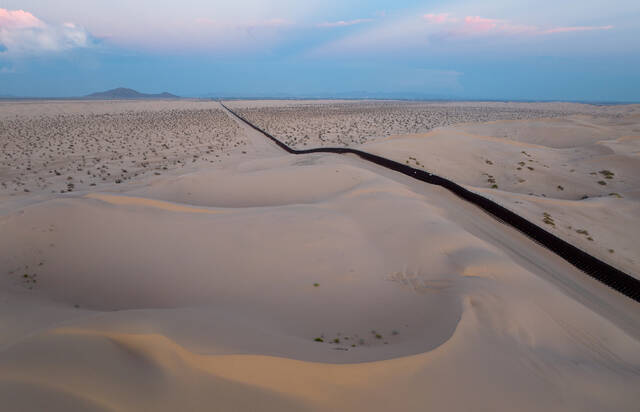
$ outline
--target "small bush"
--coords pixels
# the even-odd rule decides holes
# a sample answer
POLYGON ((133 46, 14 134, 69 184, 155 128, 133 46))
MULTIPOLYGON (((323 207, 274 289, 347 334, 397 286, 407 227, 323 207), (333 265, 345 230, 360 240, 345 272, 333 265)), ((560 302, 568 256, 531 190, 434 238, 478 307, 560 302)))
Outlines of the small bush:
POLYGON ((602 170, 597 173, 599 173, 605 177, 607 179, 612 179, 615 174, 612 172, 608 170, 602 170))

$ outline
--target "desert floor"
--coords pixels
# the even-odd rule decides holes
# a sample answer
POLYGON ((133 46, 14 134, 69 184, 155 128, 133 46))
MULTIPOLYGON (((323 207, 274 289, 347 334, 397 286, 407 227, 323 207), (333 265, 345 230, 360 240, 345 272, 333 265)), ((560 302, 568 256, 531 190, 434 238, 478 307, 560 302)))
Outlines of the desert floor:
MULTIPOLYGON (((230 115, 216 102, 185 101, 0 102, 0 399, 9 410, 47 411, 304 410, 431 410, 637 410, 640 381, 640 305, 592 279, 539 245, 441 188, 425 184, 352 157, 328 154, 288 155, 230 115)), ((640 277, 640 106, 605 107, 562 103, 450 103, 299 101, 229 101, 232 108, 295 147, 354 146, 440 174, 495 200, 631 275, 640 277)))

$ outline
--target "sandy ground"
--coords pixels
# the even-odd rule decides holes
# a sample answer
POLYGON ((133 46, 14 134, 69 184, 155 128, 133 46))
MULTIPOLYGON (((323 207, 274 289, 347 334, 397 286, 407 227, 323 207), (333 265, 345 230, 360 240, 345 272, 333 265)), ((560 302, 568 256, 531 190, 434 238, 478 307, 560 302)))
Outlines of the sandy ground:
POLYGON ((485 195, 601 259, 635 276, 640 278, 640 254, 637 244, 640 236, 640 105, 594 106, 565 103, 392 103, 385 107, 383 102, 343 103, 284 102, 249 102, 231 102, 240 113, 297 148, 324 146, 351 146, 397 160, 451 179, 485 195))
MULTIPOLYGON (((105 112, 116 114, 113 125, 98 120, 82 123, 92 137, 111 129, 125 143, 128 124, 144 124, 145 146, 173 142, 163 155, 169 159, 220 156, 183 166, 167 162, 163 174, 141 173, 122 183, 105 181, 61 193, 34 184, 30 192, 7 190, 0 201, 0 399, 13 410, 274 410, 526 410, 636 410, 640 371, 640 306, 596 282, 551 253, 440 188, 427 185, 348 156, 324 155, 293 156, 284 154, 252 130, 234 121, 214 102, 95 102, 89 114, 84 103, 31 103, 30 108, 12 107, 3 112, 3 132, 16 116, 27 131, 11 128, 10 159, 29 147, 18 136, 33 142, 51 117, 72 118, 71 125, 105 112), (194 124, 193 149, 182 148, 180 126, 190 118, 202 123, 194 124), (211 150, 206 156, 194 147, 211 150)), ((513 122, 437 130, 430 134, 374 139, 366 148, 393 156, 425 157, 435 133, 467 137, 493 156, 477 150, 478 162, 465 164, 472 170, 491 158, 494 169, 509 169, 517 160, 510 151, 496 152, 491 143, 505 140, 499 134, 515 126, 513 122)), ((621 198, 593 197, 586 202, 615 201, 632 208, 633 166, 627 172, 611 167, 621 198)), ((553 149, 523 132, 508 144, 530 154, 534 162, 553 163, 544 155, 553 149)), ((520 196, 559 204, 550 214, 560 228, 562 204, 585 201, 527 195, 514 189, 504 192, 504 201, 520 196)), ((616 142, 605 146, 633 160, 634 140, 612 136, 616 142)), ((65 136, 88 161, 97 155, 77 137, 65 136)), ((1 173, 2 182, 12 182, 18 172, 10 165, 1 173)), ((128 152, 131 142, 122 149, 103 143, 102 151, 128 152)), ((74 181, 87 172, 66 166, 74 181)), ((591 217, 589 231, 599 243, 596 221, 591 217)), ((491 170, 502 190, 502 175, 491 170)), ((477 184, 477 190, 502 193, 477 184)), ((631 229, 602 227, 602 232, 631 229)), ((22 182, 33 176, 20 170, 22 182)), ((516 130, 533 129, 531 121, 516 130)))

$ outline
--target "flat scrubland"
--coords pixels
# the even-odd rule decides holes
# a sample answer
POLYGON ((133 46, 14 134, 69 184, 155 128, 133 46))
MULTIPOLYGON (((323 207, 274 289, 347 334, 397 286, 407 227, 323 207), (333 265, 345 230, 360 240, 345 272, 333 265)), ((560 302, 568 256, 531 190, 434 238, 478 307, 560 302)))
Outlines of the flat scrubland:
POLYGON ((422 133, 438 127, 443 127, 466 123, 477 123, 500 120, 516 120, 561 117, 570 113, 595 112, 603 114, 607 111, 590 106, 561 103, 536 103, 460 102, 451 103, 443 102, 364 101, 360 102, 314 101, 236 101, 229 103, 238 113, 280 139, 288 145, 299 149, 322 146, 351 147, 387 138, 392 135, 416 133, 422 133))
POLYGON ((238 126, 212 102, 183 101, 179 102, 157 101, 145 104, 139 102, 80 101, 76 102, 28 102, 20 103, 0 102, 0 197, 23 192, 39 192, 62 193, 88 189, 90 187, 125 183, 142 176, 160 175, 172 170, 203 163, 219 162, 221 156, 228 156, 231 151, 247 143, 238 135, 238 126))
MULTIPOLYGON (((35 102, 1 103, 0 118, 2 153, 0 203, 0 397, 4 409, 27 411, 168 411, 185 410, 346 411, 503 410, 540 411, 636 411, 640 381, 640 306, 582 273, 541 246, 446 191, 349 156, 327 154, 289 155, 232 117, 213 101, 137 102, 35 102)), ((348 143, 438 173, 491 197, 631 273, 637 274, 638 192, 638 119, 634 105, 609 108, 563 104, 437 103, 434 116, 425 102, 232 102, 246 113, 261 112, 255 120, 297 139, 351 126, 348 143), (392 126, 367 120, 384 115, 392 126), (313 120, 316 112, 326 113, 323 120, 313 120)))

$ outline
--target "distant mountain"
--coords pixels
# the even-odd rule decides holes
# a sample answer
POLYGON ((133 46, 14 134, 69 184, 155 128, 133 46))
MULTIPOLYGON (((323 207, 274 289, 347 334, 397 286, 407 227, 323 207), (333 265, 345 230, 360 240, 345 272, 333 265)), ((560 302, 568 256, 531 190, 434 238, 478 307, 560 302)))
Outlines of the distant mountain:
POLYGON ((113 99, 117 100, 118 99, 175 99, 180 97, 166 92, 158 94, 149 94, 141 93, 135 90, 127 88, 118 88, 102 92, 98 92, 87 95, 85 98, 90 99, 102 99, 106 100, 113 99))

